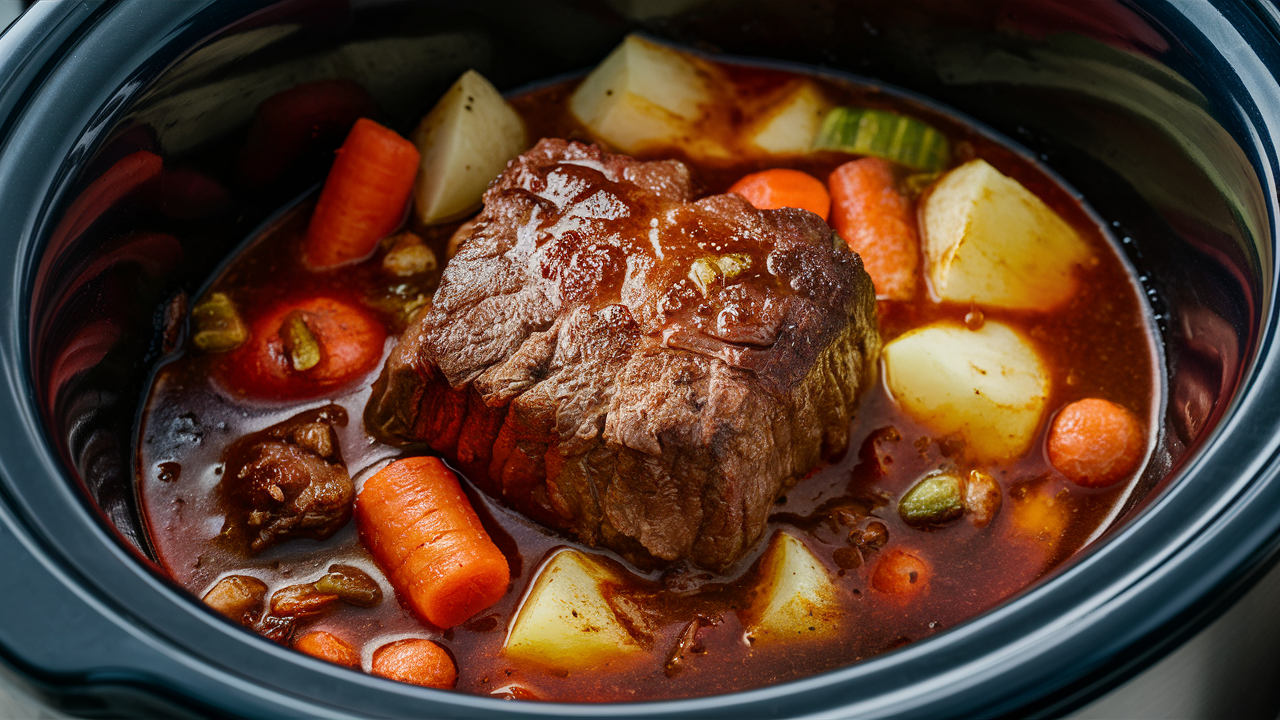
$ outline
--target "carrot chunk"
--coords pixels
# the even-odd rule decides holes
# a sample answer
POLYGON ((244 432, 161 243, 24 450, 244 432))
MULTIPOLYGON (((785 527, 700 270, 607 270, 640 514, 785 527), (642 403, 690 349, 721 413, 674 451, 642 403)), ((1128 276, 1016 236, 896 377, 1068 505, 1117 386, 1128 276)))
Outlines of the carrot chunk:
POLYGON ((496 602, 506 592, 509 582, 509 564, 487 534, 454 475, 437 457, 417 457, 395 461, 368 479, 357 499, 355 511, 361 538, 402 598, 423 618, 441 628, 453 627, 496 602))
POLYGON ((877 564, 872 576, 872 587, 879 592, 898 596, 905 600, 916 597, 927 591, 933 568, 925 561, 912 553, 901 550, 891 550, 886 552, 877 564))
POLYGON ((378 648, 373 655, 371 667, 372 673, 389 679, 421 686, 442 689, 453 689, 457 679, 457 671, 452 659, 444 649, 430 640, 413 638, 394 642, 378 648))
POLYGON ((373 371, 381 358, 387 331, 378 320, 359 306, 331 297, 320 296, 286 302, 270 308, 251 321, 250 340, 225 357, 221 367, 222 381, 240 394, 269 399, 298 399, 320 396, 338 390, 373 371))
POLYGON ((833 206, 832 223, 836 231, 862 259, 865 268, 872 279, 879 298, 897 300, 910 300, 916 292, 920 253, 917 229, 911 202, 897 190, 891 163, 883 159, 867 157, 841 165, 828 177, 833 206))
POLYGON ((1089 398, 1071 403, 1062 409, 1054 419, 1047 440, 1047 452, 1050 463, 1071 481, 1084 487, 1104 487, 1115 483, 1132 474, 1142 460, 1146 448, 1141 424, 1131 412, 1121 406, 1103 399, 1089 398))
POLYGON ((327 269, 366 258, 373 253, 381 239, 391 234, 403 221, 419 164, 420 154, 415 145, 394 132, 365 117, 355 123, 343 144, 325 182, 304 239, 304 264, 313 269, 327 269))
POLYGON ((739 194, 760 209, 776 209, 786 207, 808 210, 827 220, 830 211, 831 199, 826 188, 820 180, 801 171, 789 169, 772 169, 748 175, 740 179, 728 191, 739 194))
POLYGON ((360 655, 349 643, 326 631, 314 631, 305 634, 293 641, 293 648, 312 656, 332 663, 348 667, 358 667, 360 663, 360 655))

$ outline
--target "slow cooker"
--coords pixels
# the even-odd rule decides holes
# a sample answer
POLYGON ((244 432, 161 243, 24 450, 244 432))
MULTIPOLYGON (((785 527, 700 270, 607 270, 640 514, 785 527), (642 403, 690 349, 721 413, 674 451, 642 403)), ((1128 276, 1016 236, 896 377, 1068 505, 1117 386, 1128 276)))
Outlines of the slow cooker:
MULTIPOLYGON (((1059 715, 1084 706, 1161 659, 1209 624, 1268 572, 1280 550, 1280 353, 1276 350, 1277 174, 1280 170, 1280 10, 1261 0, 897 0, 604 0, 501 1, 287 0, 165 3, 124 1, 37 3, 0 40, 0 253, 10 271, 0 275, 0 454, 0 654, 7 677, 72 714, 257 717, 696 716, 982 717, 1059 715), (328 665, 234 627, 165 577, 150 557, 132 487, 135 418, 147 373, 164 343, 155 330, 173 293, 194 290, 276 205, 314 185, 324 168, 279 187, 219 225, 197 222, 176 248, 147 241, 148 214, 185 211, 154 196, 91 186, 105 168, 131 152, 148 148, 171 162, 242 135, 259 101, 299 82, 349 76, 368 88, 392 127, 407 131, 458 73, 474 66, 505 91, 591 67, 628 32, 638 31, 705 51, 813 66, 901 87, 957 109, 1026 148, 1078 190, 1110 226, 1148 294, 1163 350, 1166 403, 1157 456, 1119 519, 1075 558, 1001 606, 937 636, 830 673, 732 695, 657 703, 586 705, 502 701, 407 686, 328 665)), ((1221 673, 1252 657, 1209 642, 1221 673)), ((1253 616, 1230 625, 1255 637, 1277 625, 1253 616)), ((1236 711, 1276 711, 1262 688, 1236 711)))

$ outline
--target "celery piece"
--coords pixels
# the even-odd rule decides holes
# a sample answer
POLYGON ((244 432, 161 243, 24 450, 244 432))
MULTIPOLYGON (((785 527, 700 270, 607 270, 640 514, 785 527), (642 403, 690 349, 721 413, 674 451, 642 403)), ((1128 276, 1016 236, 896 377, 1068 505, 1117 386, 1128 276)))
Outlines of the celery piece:
POLYGON ((887 111, 839 106, 826 115, 814 144, 814 150, 829 150, 880 157, 906 166, 917 171, 936 172, 944 168, 950 159, 949 140, 940 132, 921 120, 887 111))
POLYGON ((192 309, 191 315, 195 330, 192 340, 197 349, 207 352, 226 352, 236 348, 248 339, 248 330, 239 315, 235 305, 225 293, 215 292, 192 309))
POLYGON ((964 481, 952 474, 935 474, 920 481, 903 496, 899 503, 898 510, 904 522, 914 525, 939 524, 960 516, 965 511, 965 490, 964 481))
POLYGON ((306 371, 316 366, 321 360, 319 343, 304 320, 302 313, 295 311, 288 316, 280 329, 280 335, 284 342, 292 367, 298 371, 306 371))

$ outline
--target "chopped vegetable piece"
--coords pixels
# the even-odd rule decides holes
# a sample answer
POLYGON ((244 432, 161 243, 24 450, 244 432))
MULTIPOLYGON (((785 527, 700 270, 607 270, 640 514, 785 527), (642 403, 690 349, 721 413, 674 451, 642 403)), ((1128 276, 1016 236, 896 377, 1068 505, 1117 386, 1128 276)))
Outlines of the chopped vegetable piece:
POLYGON ((752 262, 750 256, 740 253, 736 253, 717 257, 698 258, 692 262, 688 276, 705 297, 708 293, 710 286, 722 279, 727 280, 732 280, 751 267, 752 262))
POLYGON ((227 356, 221 370, 223 382, 241 394, 274 399, 316 397, 341 388, 375 370, 381 358, 386 332, 381 323, 365 309, 336 298, 315 297, 283 303, 268 310, 252 322, 252 338, 234 353, 227 356), (310 365, 311 352, 308 348, 308 334, 318 347, 319 360, 310 365), (300 317, 306 334, 297 331, 297 324, 287 331, 286 325, 300 317), (293 347, 289 347, 285 337, 292 334, 293 347))
POLYGON ((335 607, 340 599, 337 594, 322 592, 312 583, 288 586, 276 591, 271 597, 271 614, 280 617, 304 618, 318 615, 335 607))
POLYGON ((886 345, 883 352, 886 383, 895 401, 914 418, 939 436, 958 434, 978 462, 1009 461, 1024 455, 1038 430, 1049 391, 1049 375, 1038 353, 1029 342, 1007 325, 988 320, 977 332, 957 324, 939 323, 909 332, 886 345))
POLYGON ((862 259, 864 267, 872 279, 879 299, 906 301, 912 299, 916 293, 920 254, 914 209, 911 202, 897 190, 893 170, 889 162, 878 158, 865 158, 840 165, 829 177, 833 207, 832 224, 836 231, 862 259))
POLYGON ((1045 562, 1050 560, 1067 528, 1069 509, 1060 496, 1063 492, 1047 483, 1020 492, 1011 493, 1013 525, 1015 535, 1032 543, 1043 552, 1045 562))
POLYGON ((1091 251, 1079 234, 1045 203, 1012 178, 1007 177, 979 158, 950 171, 936 184, 923 203, 920 214, 928 273, 934 292, 943 300, 1007 308, 1046 311, 1063 303, 1075 293, 1078 283, 1074 270, 1091 256, 1091 251))
POLYGON ((801 81, 773 108, 762 117, 753 122, 752 127, 747 132, 749 143, 759 150, 776 155, 802 155, 810 152, 826 115, 832 106, 815 83, 808 81, 801 81))
POLYGON ((816 150, 831 150, 860 155, 869 155, 896 162, 918 171, 935 172, 945 167, 950 159, 950 147, 947 138, 932 126, 918 119, 888 111, 862 108, 838 107, 826 114, 814 145, 816 150))
POLYGON ((304 239, 303 261, 310 269, 323 270, 364 259, 374 252, 380 240, 390 234, 402 223, 417 172, 420 154, 413 144, 396 133, 366 118, 362 118, 355 123, 339 151, 319 197, 304 239))
POLYGON ((262 614, 267 588, 266 584, 255 577, 242 575, 231 575, 220 580, 203 598, 205 604, 232 620, 249 626, 262 614))
POLYGON ((304 316, 301 312, 295 311, 288 315, 281 326, 279 333, 283 341, 287 357, 293 369, 299 372, 309 370, 314 367, 320 362, 321 356, 319 344, 307 325, 304 316))
POLYGON ((818 215, 825 221, 828 217, 832 200, 827 189, 821 181, 806 173, 797 170, 778 168, 750 174, 737 181, 727 192, 739 194, 760 209, 794 208, 808 210, 818 215))
POLYGON ((359 667, 361 658, 359 654, 349 643, 326 631, 314 631, 305 634, 293 641, 292 647, 311 656, 336 664, 348 667, 359 667))
POLYGON ((336 594, 343 602, 360 607, 373 607, 382 600, 382 590, 374 579, 358 567, 342 564, 335 564, 330 567, 327 574, 315 583, 315 588, 321 592, 336 594))
POLYGON ((436 457, 416 457, 395 461, 368 479, 357 499, 356 515, 362 539, 404 601, 426 620, 441 628, 451 628, 496 602, 506 592, 509 581, 509 563, 489 537, 459 485, 456 476, 436 457))
POLYGON ((628 37, 588 75, 570 99, 570 111, 596 137, 620 151, 633 154, 647 148, 678 145, 693 155, 726 155, 725 150, 712 140, 697 133, 694 126, 713 101, 712 68, 693 57, 632 35, 628 37))
POLYGON ((511 624, 503 650, 506 656, 563 670, 575 670, 596 667, 639 651, 643 648, 622 623, 603 593, 602 584, 619 582, 620 578, 610 569, 586 554, 575 550, 563 550, 553 554, 537 575, 511 624))
POLYGON ((383 270, 396 277, 410 277, 433 271, 439 266, 434 252, 424 244, 421 238, 412 232, 403 232, 391 238, 390 247, 382 262, 383 270))
POLYGON ((452 689, 457 682, 457 670, 453 660, 447 652, 436 643, 426 639, 411 638, 394 642, 378 648, 372 656, 371 673, 390 679, 420 686, 441 689, 452 689))
POLYGON ((1053 467, 1075 483, 1087 487, 1105 487, 1116 483, 1132 474, 1143 458, 1145 445, 1142 429, 1136 417, 1124 407, 1100 398, 1089 398, 1071 403, 1062 409, 1053 420, 1047 442, 1048 458, 1053 467))
POLYGON ((912 487, 900 500, 898 508, 899 513, 904 522, 913 525, 941 524, 961 516, 965 509, 965 482, 960 478, 950 473, 939 473, 925 478, 912 487))
POLYGON ((840 611, 835 588, 828 572, 801 540, 781 531, 775 537, 761 562, 760 577, 756 599, 746 614, 747 633, 753 644, 789 641, 829 634, 835 630, 840 619, 840 611))
POLYGON ((473 70, 468 70, 446 92, 413 132, 412 139, 421 152, 421 168, 415 188, 415 208, 418 218, 425 224, 435 224, 461 218, 480 206, 482 195, 491 181, 501 173, 509 161, 527 148, 529 143, 523 120, 487 79, 473 70))
POLYGON ((226 294, 215 291, 208 298, 194 307, 191 314, 195 329, 192 341, 197 348, 206 352, 227 352, 240 346, 248 339, 249 333, 234 304, 226 294))
POLYGON ((928 563, 913 553, 898 549, 885 551, 872 573, 872 587, 877 591, 909 600, 927 592, 930 583, 932 568, 928 563))
POLYGON ((973 470, 969 475, 965 499, 965 507, 974 526, 981 528, 987 526, 998 512, 1002 502, 1002 494, 1000 486, 995 479, 983 471, 973 470))

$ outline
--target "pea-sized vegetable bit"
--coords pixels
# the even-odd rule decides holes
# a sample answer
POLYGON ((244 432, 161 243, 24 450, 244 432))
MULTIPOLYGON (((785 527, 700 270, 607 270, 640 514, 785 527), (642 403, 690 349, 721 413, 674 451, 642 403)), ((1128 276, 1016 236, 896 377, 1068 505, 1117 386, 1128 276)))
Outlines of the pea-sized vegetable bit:
POLYGON ((899 515, 906 524, 920 526, 942 524, 960 517, 965 511, 966 481, 953 473, 936 473, 921 480, 908 491, 901 499, 898 506, 899 515))
POLYGON ((373 674, 397 681, 438 689, 452 689, 457 682, 457 670, 453 660, 443 648, 431 640, 416 638, 395 641, 379 648, 373 654, 371 668, 373 674))
POLYGON ((356 502, 356 516, 361 538, 399 595, 421 617, 439 628, 451 628, 498 601, 506 592, 509 581, 509 563, 489 537, 453 473, 435 457, 415 457, 395 461, 366 480, 356 502))
POLYGON ((529 143, 523 120, 488 80, 474 70, 468 70, 446 92, 413 132, 412 139, 421 153, 421 169, 414 189, 414 206, 418 219, 425 224, 436 224, 464 217, 480 206, 482 196, 489 183, 502 172, 508 162, 526 149, 529 143))
POLYGON ((878 299, 909 301, 915 296, 918 284, 917 275, 920 264, 920 251, 913 203, 898 191, 893 168, 888 161, 878 158, 865 158, 840 165, 828 178, 832 201, 832 224, 837 233, 862 259, 864 267, 873 280, 878 299))
POLYGON ((326 631, 313 631, 305 634, 293 641, 292 645, 294 649, 323 660, 336 664, 348 667, 359 667, 361 659, 359 653, 346 641, 326 631))
POLYGON ((814 144, 814 150, 830 150, 860 155, 870 155, 895 162, 917 171, 935 172, 947 166, 950 159, 950 146, 946 137, 932 126, 918 119, 889 111, 863 108, 839 107, 826 114, 814 144))
POLYGON ((565 549, 553 554, 537 575, 510 626, 503 652, 508 658, 535 663, 563 671, 574 671, 602 666, 639 652, 643 648, 621 622, 605 596, 603 585, 622 581, 616 572, 593 557, 575 550, 565 549))
POLYGON ((1062 409, 1053 420, 1047 439, 1047 452, 1050 463, 1071 481, 1085 487, 1103 487, 1112 485, 1132 475, 1142 461, 1146 448, 1145 437, 1140 423, 1134 415, 1124 407, 1103 399, 1090 398, 1072 402, 1062 409))
POLYGON ((374 370, 381 358, 386 331, 381 322, 368 311, 352 303, 332 297, 313 297, 281 303, 267 310, 252 322, 251 339, 234 353, 227 356, 221 370, 224 383, 241 394, 268 399, 298 399, 321 396, 344 387, 374 370))
POLYGON ((379 242, 402 224, 419 166, 420 154, 415 145, 393 131, 362 117, 355 123, 339 151, 327 177, 305 235, 303 249, 303 263, 311 269, 324 270, 365 259, 375 251, 379 242))
POLYGON ((746 133, 749 147, 774 155, 802 155, 810 153, 821 127, 823 120, 833 105, 815 83, 804 79, 796 83, 779 102, 754 121, 746 133))
POLYGON ((805 639, 834 633, 839 625, 841 612, 834 585, 828 572, 801 540, 784 531, 775 535, 760 564, 760 578, 755 599, 744 614, 748 637, 754 645, 805 639))
POLYGON ((1078 233, 1036 195, 979 158, 948 172, 933 188, 922 205, 921 216, 927 270, 934 291, 942 300, 1005 308, 1044 311, 1063 304, 1077 291, 1076 268, 1091 257, 1090 249, 1078 233))
POLYGON ((205 604, 232 620, 247 626, 252 624, 262 615, 267 588, 264 582, 255 577, 243 575, 231 575, 221 579, 202 597, 205 604))
POLYGON ((1042 419, 1049 391, 1049 375, 1035 348, 1015 330, 999 322, 986 321, 979 330, 968 330, 964 325, 942 322, 909 332, 886 345, 883 352, 886 385, 900 407, 938 436, 958 434, 975 462, 1006 462, 1022 456, 1028 450, 1042 419))
POLYGON ((620 151, 633 154, 648 148, 679 146, 692 154, 726 155, 725 151, 697 132, 695 126, 713 100, 713 69, 699 59, 633 35, 628 37, 588 75, 570 99, 570 111, 598 139, 620 151))
POLYGON ((739 194, 760 209, 796 208, 811 211, 827 221, 830 209, 831 200, 826 187, 821 181, 806 173, 792 169, 778 168, 750 174, 737 181, 727 192, 739 194))
POLYGON ((249 333, 235 305, 226 293, 214 292, 192 309, 191 314, 194 330, 192 341, 195 347, 201 351, 217 353, 234 350, 248 339, 249 333))
POLYGON ((890 595, 897 596, 903 601, 908 601, 921 596, 928 591, 932 574, 932 566, 914 551, 896 548, 884 552, 872 573, 871 582, 873 590, 890 595))
POLYGON ((982 528, 990 524, 992 520, 1001 507, 1003 496, 1000 486, 996 480, 988 474, 979 470, 974 470, 969 473, 965 497, 965 507, 971 521, 975 527, 982 528))

